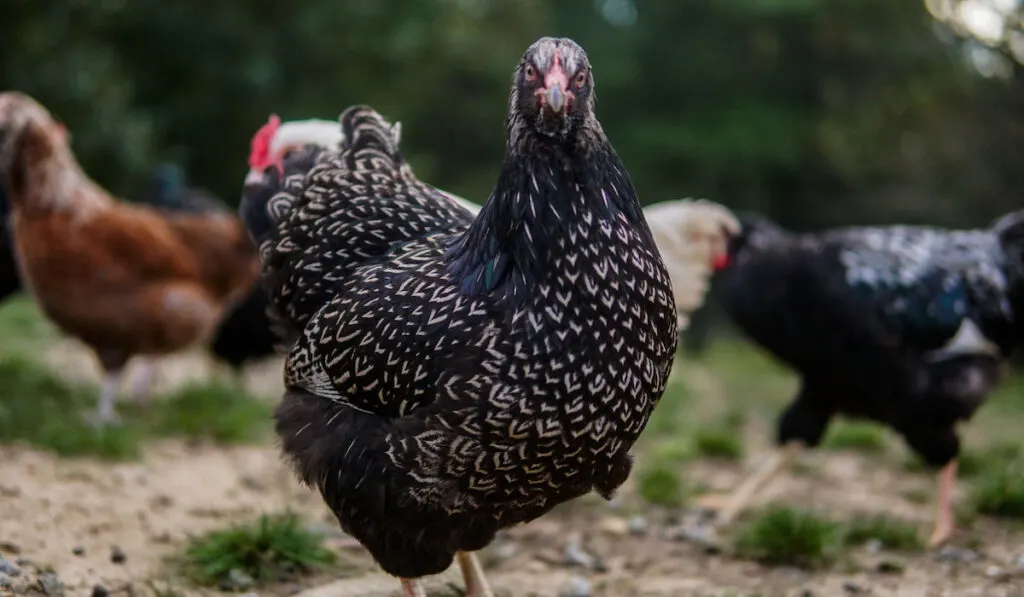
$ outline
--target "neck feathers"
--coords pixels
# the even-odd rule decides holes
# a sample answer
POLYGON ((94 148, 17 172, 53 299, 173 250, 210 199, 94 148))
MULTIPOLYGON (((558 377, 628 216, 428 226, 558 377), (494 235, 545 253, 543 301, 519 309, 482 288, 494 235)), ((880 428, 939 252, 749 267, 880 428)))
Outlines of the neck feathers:
POLYGON ((84 210, 98 208, 109 203, 110 199, 84 172, 67 146, 31 125, 21 133, 21 138, 4 174, 6 179, 12 207, 28 212, 62 211, 67 209, 84 210))
POLYGON ((574 249, 572 240, 580 228, 608 226, 617 219, 625 219, 641 229, 643 235, 654 244, 631 182, 620 160, 607 142, 569 146, 534 140, 508 152, 496 188, 468 231, 454 243, 448 255, 450 272, 458 281, 463 292, 472 295, 502 294, 508 299, 524 298, 529 287, 541 280, 557 258, 574 249))

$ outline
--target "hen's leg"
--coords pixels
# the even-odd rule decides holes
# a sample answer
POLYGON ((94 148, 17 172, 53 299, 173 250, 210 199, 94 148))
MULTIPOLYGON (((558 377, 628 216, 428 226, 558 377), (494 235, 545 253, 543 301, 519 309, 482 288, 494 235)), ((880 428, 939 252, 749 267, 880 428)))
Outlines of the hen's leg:
POLYGON ((787 467, 802 450, 804 446, 801 442, 789 442, 771 453, 749 476, 745 478, 737 488, 727 495, 714 494, 698 498, 697 503, 700 508, 716 512, 716 523, 723 525, 728 525, 746 508, 759 491, 765 487, 781 470, 787 467))
POLYGON ((419 581, 414 579, 401 579, 402 591, 403 597, 427 597, 426 593, 419 581))
POLYGON ((942 469, 938 476, 937 509, 933 532, 929 540, 929 547, 934 548, 940 546, 950 538, 955 528, 955 518, 952 506, 952 496, 956 479, 957 461, 953 460, 942 469))
POLYGON ((457 552, 457 558, 464 580, 466 597, 495 597, 485 577, 481 566, 478 559, 473 552, 457 552))
POLYGON ((145 358, 138 359, 139 367, 132 385, 132 395, 134 400, 139 404, 143 406, 148 406, 151 397, 153 381, 155 376, 156 363, 153 359, 145 358))
POLYGON ((120 422, 120 418, 115 409, 116 398, 120 384, 123 369, 111 371, 107 371, 102 388, 99 397, 96 410, 86 414, 86 420, 93 425, 98 426, 120 422))

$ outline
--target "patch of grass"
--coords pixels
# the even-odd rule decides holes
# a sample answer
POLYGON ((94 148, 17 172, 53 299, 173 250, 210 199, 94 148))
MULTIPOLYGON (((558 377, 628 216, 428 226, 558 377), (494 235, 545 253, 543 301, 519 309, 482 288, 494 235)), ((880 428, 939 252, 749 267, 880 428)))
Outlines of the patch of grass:
POLYGON ((702 429, 697 431, 694 438, 695 451, 700 455, 711 458, 734 461, 742 460, 744 452, 742 439, 737 431, 724 428, 717 429, 702 429))
POLYGON ((675 470, 664 466, 655 465, 643 471, 638 476, 638 491, 643 500, 651 504, 674 508, 684 505, 689 493, 675 470))
POLYGON ((168 436, 181 436, 206 439, 226 443, 243 443, 260 439, 269 429, 271 418, 271 407, 255 397, 236 387, 221 382, 208 385, 188 385, 164 400, 152 404, 153 412, 148 416, 153 433, 168 436))
POLYGON ((892 550, 912 552, 921 550, 923 545, 916 526, 906 521, 882 515, 873 516, 858 516, 843 526, 843 540, 846 545, 861 545, 869 541, 874 540, 881 542, 884 547, 892 550))
POLYGON ((838 422, 832 427, 823 444, 827 449, 840 450, 848 450, 869 453, 879 453, 884 451, 886 447, 886 441, 883 429, 879 425, 863 422, 838 422))
POLYGON ((660 441, 651 448, 647 453, 647 457, 660 464, 671 465, 678 464, 692 460, 697 456, 697 452, 692 442, 685 438, 671 438, 660 441))
POLYGON ((796 461, 791 467, 791 473, 796 476, 808 478, 822 478, 823 474, 823 471, 820 464, 803 461, 796 461))
POLYGON ((924 489, 910 489, 903 493, 903 497, 909 501, 916 504, 926 504, 933 500, 933 496, 929 491, 924 489))
POLYGON ((298 516, 290 511, 280 514, 262 516, 254 522, 234 526, 193 538, 176 562, 187 579, 201 586, 233 586, 237 573, 242 573, 258 585, 292 580, 334 565, 336 555, 322 546, 322 537, 307 531, 298 516))
POLYGON ((840 525, 816 514, 775 505, 755 514, 738 529, 734 541, 734 547, 739 555, 750 558, 772 565, 789 565, 811 568, 824 566, 836 560, 841 544, 840 525))
POLYGON ((67 456, 89 455, 112 459, 125 459, 137 456, 141 434, 138 426, 130 424, 99 429, 93 428, 84 421, 82 414, 95 406, 98 390, 70 384, 54 376, 44 365, 19 357, 0 357, 0 442, 23 442, 67 456))
POLYGON ((677 436, 686 422, 686 416, 691 397, 685 385, 680 378, 675 377, 670 380, 667 388, 650 418, 644 432, 646 437, 654 437, 670 435, 677 436))
POLYGON ((23 354, 34 349, 42 347, 44 343, 55 338, 58 334, 55 327, 43 316, 35 302, 27 296, 17 296, 5 300, 0 306, 0 338, 4 338, 0 345, 0 354, 14 355, 23 354))
POLYGON ((120 404, 119 409, 124 419, 122 424, 96 428, 86 421, 85 414, 95 409, 99 389, 68 382, 57 377, 44 365, 22 357, 0 355, 0 443, 21 442, 65 456, 93 456, 113 460, 130 459, 138 456, 144 438, 153 435, 199 438, 228 443, 258 440, 270 426, 270 406, 237 389, 225 385, 191 386, 166 400, 154 400, 148 411, 133 404, 120 404))
POLYGON ((736 407, 734 407, 729 409, 723 418, 723 424, 726 429, 738 433, 742 432, 748 418, 748 413, 746 410, 736 407))
POLYGON ((1024 519, 1024 461, 1016 461, 1003 464, 984 473, 977 481, 974 490, 974 505, 979 513, 1005 518, 1024 519))
POLYGON ((722 337, 718 338, 708 347, 706 356, 703 360, 707 367, 720 381, 731 403, 742 404, 746 407, 753 406, 766 407, 771 413, 791 401, 796 385, 796 378, 788 368, 777 361, 764 350, 740 338, 722 337))
POLYGON ((1009 442, 999 442, 991 445, 981 450, 962 450, 958 458, 958 476, 965 478, 975 478, 981 476, 990 471, 999 469, 1024 457, 1024 449, 1019 443, 1009 442))
POLYGON ((178 588, 169 579, 163 582, 159 582, 155 580, 149 580, 144 583, 154 597, 185 597, 184 592, 178 588))

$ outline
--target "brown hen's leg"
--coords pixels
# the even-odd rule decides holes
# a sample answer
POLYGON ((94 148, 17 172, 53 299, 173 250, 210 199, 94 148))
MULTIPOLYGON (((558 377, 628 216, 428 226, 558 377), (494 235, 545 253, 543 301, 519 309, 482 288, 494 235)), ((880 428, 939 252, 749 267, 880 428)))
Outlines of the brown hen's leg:
POLYGON ((138 366, 132 386, 132 396, 135 402, 143 406, 148 406, 150 401, 155 374, 156 363, 155 360, 148 358, 138 358, 138 366))
POLYGON ((955 483, 957 467, 957 461, 953 460, 942 469, 938 476, 937 508, 934 528, 928 544, 930 548, 938 547, 947 541, 951 536, 955 527, 955 518, 952 507, 952 495, 955 483))
POLYGON ((789 442, 771 453, 758 467, 754 472, 744 479, 739 486, 727 495, 711 494, 697 499, 698 507, 716 512, 716 523, 724 526, 730 524, 749 504, 759 491, 765 487, 780 471, 788 466, 802 450, 804 446, 802 442, 789 442))
POLYGON ((466 597, 495 597, 485 577, 481 566, 478 559, 473 552, 457 552, 457 558, 464 580, 466 597))
POLYGON ((107 372, 98 400, 97 407, 94 412, 86 413, 85 417, 88 422, 98 427, 120 422, 120 418, 116 412, 115 405, 118 391, 123 373, 122 369, 107 372))
POLYGON ((426 593, 421 583, 415 579, 405 579, 401 579, 402 591, 402 597, 427 597, 426 593))

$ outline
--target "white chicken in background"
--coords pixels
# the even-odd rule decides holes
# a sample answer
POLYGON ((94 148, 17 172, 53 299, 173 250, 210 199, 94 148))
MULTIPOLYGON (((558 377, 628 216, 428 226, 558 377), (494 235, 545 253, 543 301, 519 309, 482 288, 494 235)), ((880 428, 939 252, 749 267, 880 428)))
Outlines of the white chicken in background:
MULTIPOLYGON (((689 315, 704 304, 713 271, 725 266, 728 259, 728 239, 741 231, 740 223, 730 210, 719 204, 708 200, 679 199, 657 203, 644 208, 645 217, 670 275, 678 317, 679 330, 683 331, 689 326, 689 315)), ((246 183, 260 180, 266 168, 280 165, 285 154, 289 151, 310 145, 332 148, 338 147, 342 140, 342 134, 337 121, 320 119, 299 120, 283 122, 273 114, 268 123, 261 128, 254 138, 246 183)), ((443 190, 438 190, 474 214, 478 213, 481 206, 443 190)))

